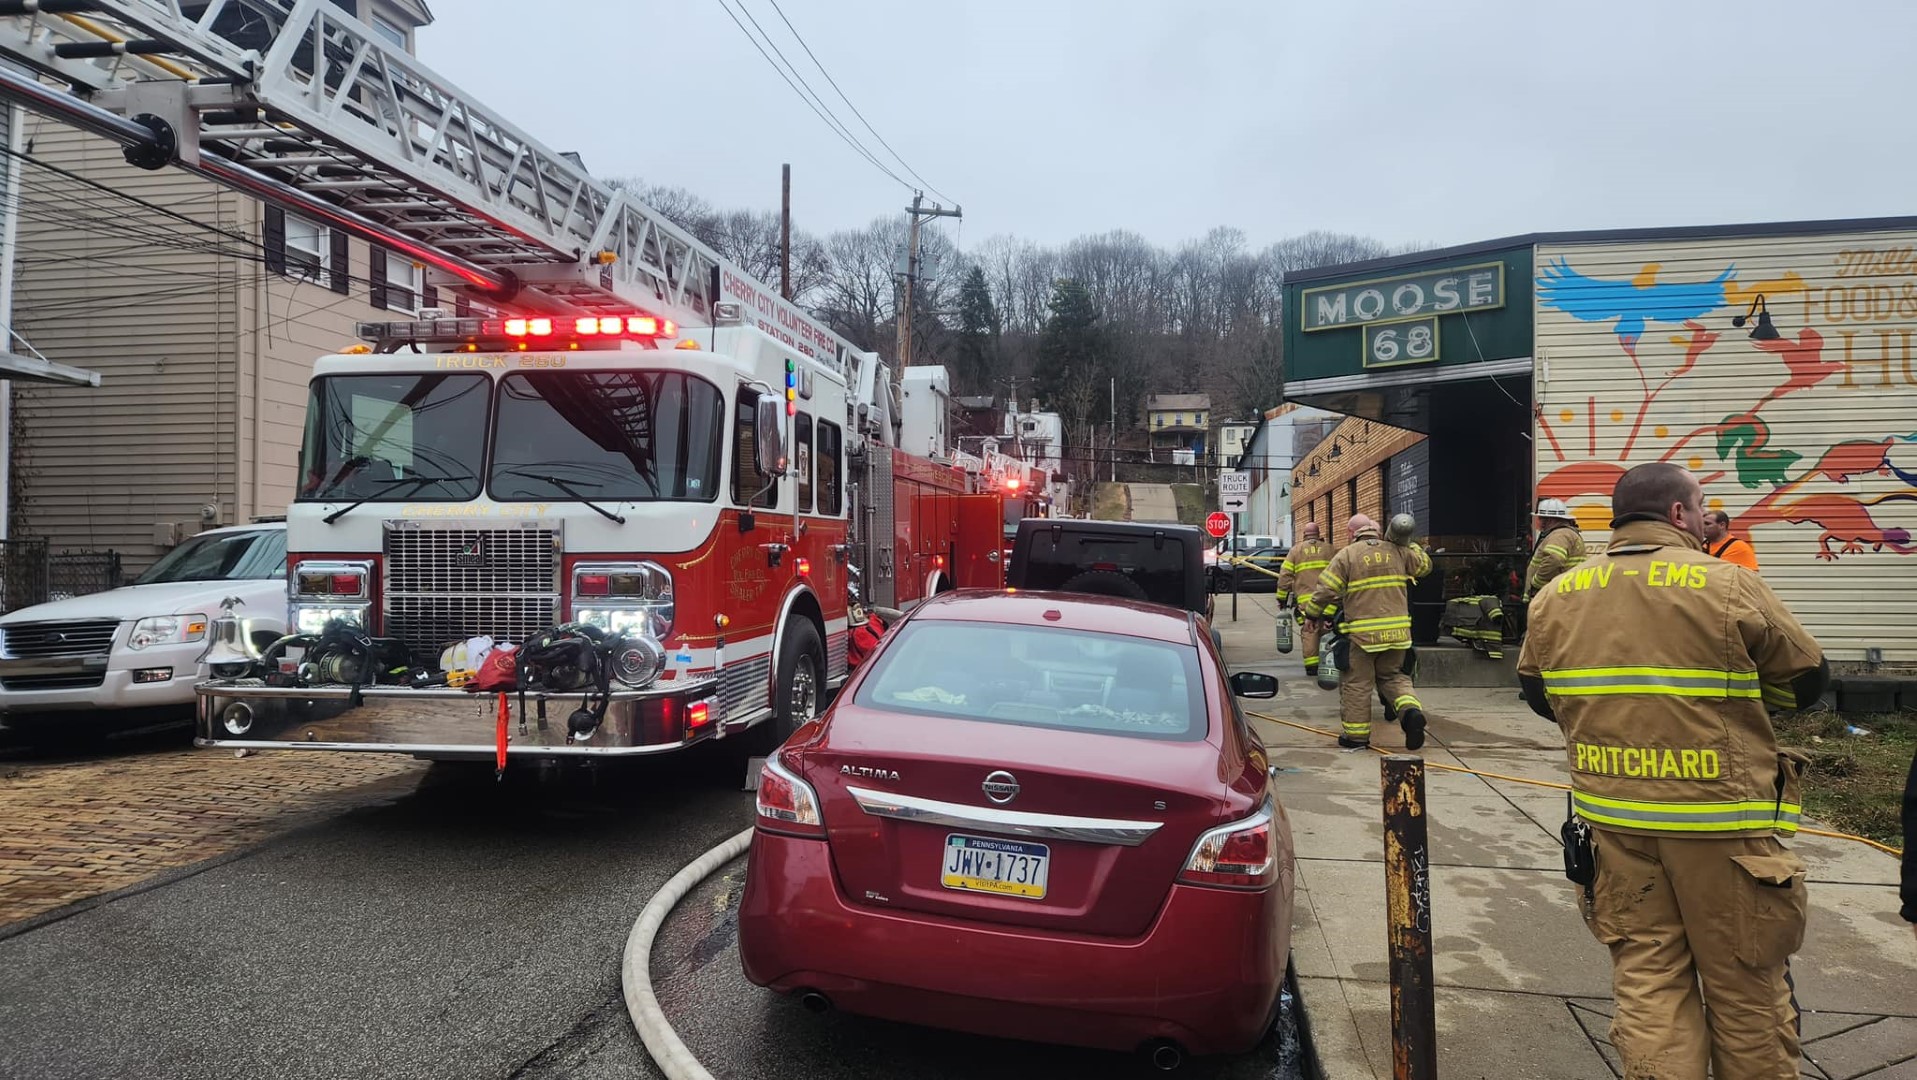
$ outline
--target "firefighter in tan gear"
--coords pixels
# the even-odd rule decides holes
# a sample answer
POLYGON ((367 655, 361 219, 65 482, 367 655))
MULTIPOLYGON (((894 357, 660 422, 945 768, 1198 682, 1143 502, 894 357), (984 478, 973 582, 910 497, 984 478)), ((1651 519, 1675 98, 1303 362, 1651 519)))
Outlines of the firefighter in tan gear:
MULTIPOLYGON (((1321 538, 1321 530, 1316 522, 1308 522, 1302 526, 1302 541, 1291 548, 1281 565, 1276 587, 1280 597, 1281 618, 1291 617, 1285 611, 1296 606, 1300 597, 1309 597, 1315 590, 1321 574, 1329 564, 1331 551, 1321 538)), ((1316 676, 1320 662, 1321 624, 1315 619, 1302 619, 1301 630, 1304 668, 1307 676, 1316 676)))
POLYGON ((1342 668, 1339 687, 1343 731, 1338 740, 1340 747, 1355 748, 1369 745, 1371 704, 1374 688, 1395 712, 1404 730, 1406 747, 1415 750, 1424 744, 1426 719, 1411 679, 1404 671, 1406 652, 1411 646, 1411 621, 1408 604, 1409 584, 1431 572, 1431 558, 1407 537, 1403 545, 1382 540, 1378 525, 1364 514, 1350 519, 1351 543, 1331 558, 1311 595, 1299 601, 1307 618, 1335 620, 1345 643, 1339 647, 1348 653, 1348 671, 1342 668))
POLYGON ((1540 501, 1536 510, 1538 537, 1527 571, 1523 599, 1526 603, 1544 591, 1546 586, 1561 573, 1582 563, 1587 555, 1582 537, 1566 503, 1559 499, 1549 498, 1540 501))
POLYGON ((1613 957, 1616 1009, 1610 1035, 1631 1079, 1703 1080, 1708 1065, 1718 1078, 1794 1080, 1799 1074, 1799 1031, 1787 960, 1801 945, 1806 919, 1806 864, 1776 838, 1799 828, 1801 754, 1780 750, 1766 709, 1816 701, 1829 677, 1820 648, 1757 574, 1703 553, 1701 490, 1696 478, 1674 464, 1658 463, 1634 467, 1615 485, 1611 541, 1605 553, 1560 576, 1534 601, 1518 670, 1531 708, 1563 726, 1573 788, 1567 867, 1577 866, 1585 920, 1613 957))

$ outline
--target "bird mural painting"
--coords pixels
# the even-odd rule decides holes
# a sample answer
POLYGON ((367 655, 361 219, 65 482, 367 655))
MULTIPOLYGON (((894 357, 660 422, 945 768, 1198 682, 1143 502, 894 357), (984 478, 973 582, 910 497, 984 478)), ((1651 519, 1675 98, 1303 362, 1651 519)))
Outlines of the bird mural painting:
POLYGON ((1586 276, 1560 257, 1541 270, 1536 281, 1538 302, 1585 322, 1615 322, 1614 331, 1625 351, 1636 361, 1636 346, 1649 322, 1683 323, 1728 305, 1727 288, 1735 276, 1735 266, 1729 267, 1711 281, 1666 283, 1655 280, 1661 264, 1646 264, 1637 275, 1625 281, 1586 276))

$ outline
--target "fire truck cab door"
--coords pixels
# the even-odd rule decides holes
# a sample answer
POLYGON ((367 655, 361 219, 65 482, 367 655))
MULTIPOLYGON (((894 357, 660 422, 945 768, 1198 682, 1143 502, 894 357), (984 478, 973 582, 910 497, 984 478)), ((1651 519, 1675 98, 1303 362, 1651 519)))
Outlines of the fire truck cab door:
POLYGON ((958 496, 954 573, 957 588, 1002 589, 1004 584, 1004 565, 1002 556, 1004 519, 1003 499, 995 493, 958 496))

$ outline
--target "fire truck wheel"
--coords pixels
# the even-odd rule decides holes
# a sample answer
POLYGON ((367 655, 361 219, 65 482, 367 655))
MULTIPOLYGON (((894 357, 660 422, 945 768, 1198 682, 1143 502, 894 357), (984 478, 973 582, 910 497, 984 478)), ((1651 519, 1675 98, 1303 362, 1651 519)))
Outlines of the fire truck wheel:
POLYGON ((1131 599, 1143 601, 1147 599, 1147 593, 1139 584, 1121 573, 1105 570, 1093 570, 1080 573, 1065 581, 1060 587, 1064 591, 1131 599))
POLYGON ((787 623, 781 642, 777 665, 777 677, 774 717, 754 729, 751 741, 756 757, 768 754, 784 742, 799 727, 819 713, 823 696, 825 673, 824 648, 816 628, 811 621, 802 617, 794 617, 787 623))

